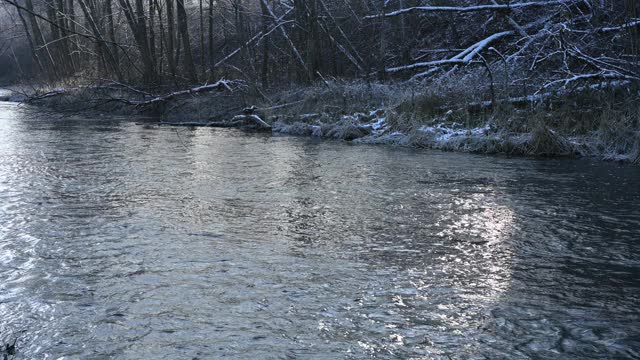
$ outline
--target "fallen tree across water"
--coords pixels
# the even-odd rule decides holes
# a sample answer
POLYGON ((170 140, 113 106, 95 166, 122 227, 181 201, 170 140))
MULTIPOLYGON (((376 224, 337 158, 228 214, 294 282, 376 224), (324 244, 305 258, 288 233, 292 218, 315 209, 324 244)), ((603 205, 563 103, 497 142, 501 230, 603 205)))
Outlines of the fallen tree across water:
POLYGON ((189 121, 183 122, 160 122, 159 125, 193 127, 209 127, 232 128, 241 128, 264 131, 271 131, 272 127, 259 116, 255 114, 243 114, 234 116, 231 120, 225 121, 220 121, 198 122, 189 121))
POLYGON ((24 97, 26 103, 35 102, 49 98, 70 95, 81 95, 86 103, 98 104, 103 103, 111 103, 115 102, 120 103, 138 108, 149 108, 163 104, 191 95, 196 95, 217 90, 224 91, 233 92, 232 86, 242 82, 222 79, 212 84, 207 84, 183 90, 176 91, 163 95, 157 95, 147 91, 142 90, 126 84, 111 80, 102 80, 106 82, 92 85, 64 88, 66 87, 62 87, 43 92, 37 89, 29 91, 20 92, 24 97))

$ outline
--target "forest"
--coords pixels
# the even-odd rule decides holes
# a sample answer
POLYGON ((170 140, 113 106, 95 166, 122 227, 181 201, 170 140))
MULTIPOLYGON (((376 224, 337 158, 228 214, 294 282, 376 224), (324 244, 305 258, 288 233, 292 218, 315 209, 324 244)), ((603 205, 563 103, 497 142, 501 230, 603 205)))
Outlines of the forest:
MULTIPOLYGON (((116 111, 129 104, 180 118, 207 103, 212 108, 202 116, 208 119, 228 117, 251 105, 263 110, 262 115, 290 123, 292 117, 311 114, 302 126, 279 126, 283 132, 314 133, 314 127, 328 123, 320 118, 363 113, 370 119, 376 111, 384 111, 386 123, 406 133, 425 129, 423 125, 460 124, 468 130, 528 133, 548 127, 564 131, 567 136, 585 136, 602 129, 610 137, 596 151, 615 158, 636 150, 638 119, 637 85, 640 78, 640 3, 636 0, 545 0, 541 1, 417 0, 102 0, 3 0, 0 27, 0 79, 22 85, 22 94, 63 110, 76 109, 76 104, 90 102, 95 109, 116 111), (193 106, 171 113, 176 106, 167 104, 189 94, 193 106), (194 96, 220 90, 196 102, 194 96), (619 145, 618 135, 626 138, 621 149, 619 145), (232 97, 219 92, 234 92, 232 97)), ((465 144, 463 150, 485 152, 539 152, 515 146, 490 148, 465 144)), ((555 139, 553 149, 540 151, 560 154, 592 151, 555 139)), ((358 138, 370 133, 341 129, 330 133, 339 138, 358 138)), ((457 133, 454 129, 432 126, 432 130, 448 139, 457 133)), ((405 142, 424 142, 414 136, 405 142)))

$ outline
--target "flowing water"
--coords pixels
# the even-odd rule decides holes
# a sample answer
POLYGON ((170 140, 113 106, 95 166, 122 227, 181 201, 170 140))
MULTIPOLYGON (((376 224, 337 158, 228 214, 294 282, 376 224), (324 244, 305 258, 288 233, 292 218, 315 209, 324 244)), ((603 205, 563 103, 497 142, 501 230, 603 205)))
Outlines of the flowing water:
POLYGON ((224 129, 143 126, 127 119, 66 119, 5 103, 0 105, 0 343, 12 343, 17 337, 17 359, 396 359, 557 359, 640 358, 640 167, 588 161, 516 159, 315 141, 304 138, 267 136, 224 129))

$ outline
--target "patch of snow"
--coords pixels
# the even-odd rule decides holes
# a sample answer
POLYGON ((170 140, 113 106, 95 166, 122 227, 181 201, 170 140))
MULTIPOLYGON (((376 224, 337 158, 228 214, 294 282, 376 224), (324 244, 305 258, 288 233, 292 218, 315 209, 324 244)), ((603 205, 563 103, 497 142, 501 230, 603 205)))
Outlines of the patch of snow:
POLYGON ((388 128, 386 121, 386 117, 382 116, 384 114, 379 110, 375 110, 370 112, 370 116, 376 119, 372 122, 362 125, 363 128, 369 128, 372 130, 371 133, 372 135, 377 136, 383 134, 388 128))
POLYGON ((367 128, 371 128, 374 132, 380 132, 380 130, 384 130, 386 127, 386 118, 382 117, 383 118, 379 118, 375 121, 374 122, 362 125, 362 127, 367 128))
POLYGON ((483 127, 474 128, 466 129, 454 129, 450 127, 447 127, 443 124, 439 124, 435 126, 423 126, 419 128, 419 131, 428 134, 433 135, 434 142, 446 142, 450 140, 455 137, 486 136, 489 132, 490 128, 488 124, 483 127))

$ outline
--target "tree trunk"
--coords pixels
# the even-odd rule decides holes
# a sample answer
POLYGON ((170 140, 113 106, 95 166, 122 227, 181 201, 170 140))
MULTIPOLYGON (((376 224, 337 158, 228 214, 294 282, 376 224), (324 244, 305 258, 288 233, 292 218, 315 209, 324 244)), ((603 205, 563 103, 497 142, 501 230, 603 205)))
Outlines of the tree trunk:
POLYGON ((167 57, 169 68, 170 73, 174 78, 176 76, 175 45, 175 36, 174 7, 174 0, 166 0, 167 26, 167 57))
POLYGON ((307 3, 308 34, 309 34, 307 41, 306 61, 309 73, 308 78, 312 80, 316 78, 319 70, 320 61, 319 57, 321 53, 321 45, 319 37, 317 9, 317 0, 308 0, 307 3))
POLYGON ((104 12, 106 17, 107 25, 108 38, 111 43, 110 46, 115 66, 119 69, 120 65, 120 60, 119 49, 117 45, 116 46, 117 40, 115 29, 115 23, 114 19, 113 12, 112 0, 104 0, 105 11, 104 12))
POLYGON ((23 15, 21 10, 18 7, 17 12, 24 29, 27 40, 29 44, 33 60, 36 64, 38 68, 38 74, 44 74, 45 70, 44 66, 41 61, 36 48, 30 31, 26 20, 23 15))
MULTIPOLYGON (((71 34, 75 34, 77 30, 76 23, 77 19, 75 9, 75 4, 74 0, 68 0, 67 3, 68 14, 67 15, 69 20, 68 23, 69 29, 71 34)), ((78 43, 79 38, 75 35, 70 38, 70 48, 72 60, 75 64, 76 68, 80 66, 81 60, 80 53, 80 49, 78 43)))
MULTIPOLYGON (((269 68, 269 46, 270 44, 268 36, 263 41, 262 67, 261 72, 261 82, 263 87, 266 88, 269 86, 268 72, 269 68)), ((265 4, 261 2, 262 18, 262 30, 263 34, 267 34, 268 30, 270 16, 269 15, 268 10, 265 4)))
POLYGON ((200 27, 199 31, 200 39, 200 66, 204 66, 205 65, 204 60, 205 55, 204 34, 204 17, 203 0, 199 0, 199 13, 200 27))
POLYGON ((133 35, 140 54, 143 65, 143 81, 149 84, 157 82, 157 73, 154 64, 154 60, 151 58, 147 36, 145 17, 144 10, 142 4, 142 0, 136 0, 136 11, 135 13, 129 1, 130 0, 119 0, 122 9, 133 35))
POLYGON ((120 74, 120 70, 110 49, 107 45, 105 41, 98 23, 94 20, 100 17, 95 6, 91 6, 91 2, 87 3, 83 0, 78 0, 79 3, 89 27, 92 31, 95 38, 96 46, 96 52, 98 56, 98 60, 102 67, 102 73, 109 74, 109 70, 106 65, 107 63, 111 68, 112 72, 116 74, 119 79, 121 78, 120 74))
POLYGON ((208 39, 208 53, 209 73, 210 71, 209 78, 213 82, 215 79, 215 70, 213 66, 214 62, 214 25, 213 10, 214 0, 209 0, 208 17, 208 32, 209 30, 208 39))
MULTIPOLYGON (((164 46, 166 42, 166 38, 165 33, 162 13, 162 9, 158 1, 159 0, 152 0, 158 17, 159 31, 159 41, 160 49, 158 53, 159 57, 159 62, 157 65, 158 70, 161 75, 164 73, 164 62, 163 64, 164 56, 164 46)), ((162 81, 162 75, 160 79, 162 81)))
POLYGON ((152 59, 156 59, 156 50, 155 27, 155 22, 154 7, 153 0, 149 0, 148 6, 149 10, 148 12, 149 24, 149 40, 150 54, 152 59))
POLYGON ((32 0, 25 0, 25 7, 27 10, 28 16, 32 31, 34 40, 34 44, 38 50, 35 51, 42 51, 43 56, 47 60, 42 62, 49 78, 52 79, 57 77, 56 64, 52 53, 50 49, 45 40, 36 18, 33 6, 32 0))
POLYGON ((65 73, 70 74, 75 73, 75 66, 71 53, 69 42, 68 24, 66 18, 67 12, 65 8, 65 0, 57 0, 56 3, 57 8, 56 17, 56 22, 60 28, 60 34, 61 38, 60 40, 61 56, 64 60, 65 73))
POLYGON ((61 60, 62 55, 62 51, 60 45, 60 38, 61 36, 59 27, 55 25, 57 25, 57 12, 55 2, 52 0, 45 0, 46 14, 46 18, 49 20, 48 25, 49 23, 50 33, 51 39, 47 39, 50 45, 50 51, 55 62, 55 67, 57 72, 61 74, 65 74, 64 66, 61 64, 65 63, 61 60))
MULTIPOLYGON (((295 46, 299 49, 306 50, 307 36, 308 33, 306 32, 308 21, 307 22, 306 1, 304 0, 294 0, 294 16, 296 24, 294 32, 293 39, 295 46)), ((298 81, 304 81, 308 80, 308 70, 305 68, 298 68, 297 75, 298 81)), ((305 54, 300 54, 303 56, 306 58, 305 54)), ((307 66, 308 69, 308 63, 307 66)))
POLYGON ((198 81, 192 54, 188 29, 188 23, 187 16, 184 4, 184 0, 177 0, 177 5, 178 29, 181 37, 184 50, 184 66, 187 73, 190 81, 197 83, 198 81))

